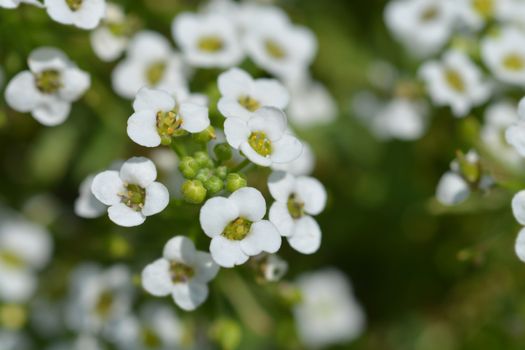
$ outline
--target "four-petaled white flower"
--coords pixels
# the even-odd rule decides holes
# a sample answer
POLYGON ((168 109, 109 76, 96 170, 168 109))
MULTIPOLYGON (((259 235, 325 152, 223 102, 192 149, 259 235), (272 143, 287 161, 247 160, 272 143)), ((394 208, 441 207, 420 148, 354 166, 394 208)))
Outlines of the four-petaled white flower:
POLYGON ((218 84, 219 90, 222 95, 218 103, 218 109, 226 118, 231 117, 235 117, 247 120, 252 116, 254 112, 264 106, 273 107, 280 109, 284 109, 287 105, 289 100, 289 94, 282 84, 276 80, 263 78, 254 80, 248 73, 238 68, 233 68, 221 74, 218 79, 218 84))
POLYGON ((304 254, 311 254, 315 252, 319 249, 321 242, 321 231, 319 226, 312 216, 317 215, 324 210, 326 203, 326 192, 322 184, 316 179, 311 177, 303 176, 296 177, 290 174, 280 171, 276 171, 271 174, 268 180, 268 187, 272 196, 275 200, 270 209, 269 214, 269 219, 278 229, 282 236, 287 237, 289 244, 296 250, 304 254))
POLYGON ((28 58, 29 71, 23 71, 14 76, 5 90, 5 99, 12 108, 20 112, 31 112, 34 118, 43 125, 52 126, 62 123, 67 119, 71 108, 71 102, 78 100, 90 86, 90 78, 88 74, 80 69, 60 50, 49 47, 42 47, 32 51, 28 58))
POLYGON ((182 13, 175 18, 172 25, 172 32, 173 36, 183 53, 187 63, 192 66, 209 68, 210 67, 218 67, 222 68, 234 66, 243 59, 244 53, 234 24, 225 17, 219 15, 209 14, 200 14, 182 13))
POLYGON ((506 129, 505 138, 508 143, 523 157, 525 157, 525 98, 522 98, 518 106, 518 120, 506 129))
POLYGON ((390 101, 374 115, 371 121, 371 126, 372 130, 377 137, 383 139, 388 139, 393 138, 403 140, 416 140, 423 136, 427 128, 427 107, 424 102, 417 100, 410 100, 405 98, 397 97, 390 101))
POLYGON ((233 148, 238 149, 243 152, 246 157, 254 163, 263 166, 269 166, 275 163, 288 163, 298 158, 302 151, 302 144, 298 139, 287 131, 287 124, 286 117, 282 111, 273 107, 263 107, 254 112, 253 116, 246 121, 236 118, 227 118, 224 124, 224 131, 228 142, 233 148))
POLYGON ((45 7, 50 17, 54 20, 60 23, 75 26, 84 29, 93 29, 97 27, 104 16, 106 8, 106 0, 44 0, 45 7))
POLYGON ((170 144, 173 137, 185 132, 196 133, 205 130, 210 124, 208 116, 208 108, 200 104, 189 102, 182 102, 178 103, 174 97, 164 91, 144 87, 138 92, 133 104, 135 113, 128 119, 127 132, 130 138, 135 142, 143 146, 150 147, 155 147, 161 144, 167 145, 170 144))
POLYGON ((186 79, 186 72, 180 55, 173 50, 168 40, 160 34, 147 30, 136 33, 131 40, 127 48, 127 57, 116 66, 112 74, 112 82, 115 92, 124 98, 133 99, 137 93, 142 87, 146 86, 155 88, 170 92, 180 88, 185 88, 187 84, 186 79))
POLYGON ((166 296, 171 295, 174 301, 178 306, 187 311, 194 310, 205 301, 208 295, 208 288, 207 283, 215 277, 219 269, 219 267, 208 253, 196 250, 193 242, 185 236, 176 236, 167 242, 163 251, 163 257, 146 266, 142 273, 142 284, 145 290, 151 294, 157 296, 166 296))
POLYGON ((39 7, 44 7, 44 6, 40 1, 36 0, 0 0, 0 7, 9 9, 18 8, 19 5, 23 3, 33 5, 39 7))
POLYGON ((109 218, 118 225, 128 227, 140 225, 145 221, 147 217, 158 213, 165 209, 169 202, 169 194, 167 188, 162 184, 155 181, 157 174, 156 167, 152 161, 143 157, 133 157, 124 163, 120 169, 120 171, 110 170, 99 173, 93 180, 91 188, 93 194, 99 201, 109 206, 108 210, 109 218))
POLYGON ((480 105, 490 97, 491 89, 490 85, 484 81, 481 70, 474 64, 468 56, 461 52, 457 51, 449 51, 445 53, 441 62, 435 61, 428 61, 420 68, 420 74, 426 84, 428 92, 434 103, 439 106, 446 105, 450 106, 455 117, 463 117, 470 112, 472 107, 480 105))
POLYGON ((244 187, 232 193, 228 198, 222 197, 215 197, 208 200, 200 210, 200 223, 203 230, 212 239, 210 245, 210 252, 213 258, 220 266, 231 267, 245 263, 250 256, 254 256, 263 252, 274 253, 278 251, 281 245, 281 237, 276 227, 269 220, 263 220, 266 210, 266 204, 263 196, 256 188, 244 187))
POLYGON ((505 83, 525 87, 525 33, 517 28, 511 27, 506 27, 496 36, 491 36, 487 37, 482 41, 481 50, 483 60, 496 78, 505 83))
POLYGON ((121 6, 109 2, 106 7, 105 15, 100 25, 90 33, 90 39, 91 45, 96 55, 103 61, 113 61, 119 57, 125 50, 129 41, 129 30, 125 14, 121 6))

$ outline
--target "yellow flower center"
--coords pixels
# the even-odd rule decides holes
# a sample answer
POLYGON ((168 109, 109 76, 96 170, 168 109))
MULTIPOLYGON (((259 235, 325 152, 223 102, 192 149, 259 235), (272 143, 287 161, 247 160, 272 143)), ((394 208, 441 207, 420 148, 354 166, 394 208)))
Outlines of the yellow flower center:
POLYGON ((224 46, 224 43, 220 37, 214 35, 210 35, 208 36, 204 36, 200 38, 197 44, 198 48, 202 51, 208 52, 211 53, 215 53, 222 50, 224 46))
POLYGON ((111 310, 114 302, 114 298, 111 292, 109 291, 103 291, 105 292, 101 293, 96 303, 95 308, 95 312, 101 317, 105 319, 109 316, 111 310))
POLYGON ((37 87, 42 93, 51 94, 57 92, 62 86, 60 76, 60 72, 53 70, 45 70, 35 76, 35 82, 37 87))
POLYGON ((193 277, 195 273, 193 268, 180 262, 172 261, 170 264, 170 273, 173 283, 183 282, 187 282, 189 279, 193 277))
POLYGON ((25 266, 25 261, 18 255, 13 252, 6 250, 0 250, 0 262, 1 262, 9 267, 14 268, 21 268, 25 266))
POLYGON ((250 96, 246 95, 242 95, 244 96, 239 97, 238 101, 240 105, 241 105, 245 108, 251 112, 255 112, 257 110, 261 107, 260 102, 250 96))
POLYGON ((502 63, 505 68, 512 71, 519 71, 525 68, 525 62, 523 57, 517 54, 513 53, 506 55, 503 59, 502 63))
POLYGON ((126 187, 126 191, 120 195, 122 203, 126 204, 129 207, 137 211, 141 211, 144 206, 145 201, 146 193, 145 189, 135 184, 127 184, 126 187))
POLYGON ((458 92, 464 92, 465 90, 465 85, 463 79, 458 71, 454 69, 446 69, 444 73, 445 79, 449 86, 454 90, 458 92))
POLYGON ((488 18, 492 17, 494 13, 495 8, 494 10, 495 5, 494 0, 472 0, 472 6, 477 13, 482 17, 484 18, 488 18))
POLYGON ((291 194, 287 202, 287 207, 290 214, 293 219, 297 219, 301 218, 304 214, 304 202, 300 201, 296 198, 295 194, 291 194))
POLYGON ((286 52, 282 47, 280 44, 273 40, 269 39, 265 41, 265 48, 268 54, 272 57, 276 59, 282 59, 286 57, 286 52))
POLYGON ((171 144, 172 138, 175 136, 179 136, 185 134, 185 131, 180 128, 182 124, 183 120, 179 114, 177 108, 173 110, 168 112, 159 111, 156 116, 157 120, 157 132, 161 138, 161 142, 163 145, 167 145, 171 144))
POLYGON ((432 21, 438 17, 439 13, 439 11, 437 7, 435 6, 427 6, 429 7, 425 8, 420 17, 422 22, 428 22, 432 21))
POLYGON ((249 145, 260 155, 266 157, 272 153, 272 143, 267 137, 265 133, 260 131, 252 132, 248 139, 249 145))
POLYGON ((83 1, 84 0, 66 0, 66 3, 68 6, 72 11, 76 11, 80 9, 82 5, 83 1))
POLYGON ((241 240, 245 238, 249 233, 251 228, 252 222, 244 218, 239 217, 228 224, 225 228, 222 233, 223 236, 230 240, 241 240))
POLYGON ((144 327, 141 332, 143 343, 147 348, 155 349, 160 347, 162 344, 162 342, 160 338, 156 332, 151 328, 147 327, 144 327))
POLYGON ((153 86, 158 84, 162 79, 165 73, 166 69, 166 62, 162 61, 158 61, 153 63, 147 68, 146 73, 146 78, 148 83, 153 86))

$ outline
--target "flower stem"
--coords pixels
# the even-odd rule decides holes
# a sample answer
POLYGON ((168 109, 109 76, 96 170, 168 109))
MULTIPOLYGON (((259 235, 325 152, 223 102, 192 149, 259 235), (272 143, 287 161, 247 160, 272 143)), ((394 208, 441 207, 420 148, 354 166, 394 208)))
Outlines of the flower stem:
POLYGON ((242 170, 244 168, 251 164, 250 160, 249 159, 245 159, 235 167, 232 170, 232 172, 238 172, 242 170))
POLYGON ((171 145, 171 147, 175 153, 176 153, 179 158, 180 159, 187 155, 187 152, 183 144, 175 143, 177 142, 172 142, 171 145))

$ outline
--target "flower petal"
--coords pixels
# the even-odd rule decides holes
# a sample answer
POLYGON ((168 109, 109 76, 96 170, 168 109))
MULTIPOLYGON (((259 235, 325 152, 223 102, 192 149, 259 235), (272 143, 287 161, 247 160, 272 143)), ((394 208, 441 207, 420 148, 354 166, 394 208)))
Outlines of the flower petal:
POLYGON ((194 279, 199 282, 206 283, 212 280, 217 274, 219 270, 219 265, 216 264, 212 257, 209 253, 197 251, 195 257, 195 262, 196 273, 194 279))
POLYGON ((53 126, 58 125, 62 123, 66 120, 69 115, 71 107, 70 103, 59 99, 53 96, 40 103, 32 112, 33 117, 42 124, 48 126, 53 126))
POLYGON ((51 70, 62 71, 67 68, 71 65, 69 59, 64 52, 58 49, 51 47, 39 47, 31 52, 28 58, 28 63, 30 70, 34 73, 39 73, 45 70, 51 70))
POLYGON ((158 182, 154 182, 145 188, 146 193, 144 206, 142 210, 142 214, 146 216, 150 216, 158 213, 162 211, 166 208, 169 203, 169 192, 167 188, 162 184, 158 182))
POLYGON ((276 227, 282 236, 289 236, 293 233, 294 221, 289 212, 286 202, 274 202, 271 207, 269 213, 269 219, 276 227))
POLYGON ((240 105, 238 101, 232 98, 228 97, 222 97, 219 101, 217 107, 223 116, 227 118, 239 118, 246 122, 252 115, 252 113, 245 108, 240 105))
POLYGON ((120 176, 123 181, 130 184, 136 184, 144 188, 148 186, 153 183, 157 176, 157 172, 154 163, 150 160, 144 157, 133 157, 126 161, 122 166, 120 170, 120 176))
POLYGON ((60 98, 70 102, 78 100, 86 91, 89 87, 91 83, 90 75, 83 71, 75 67, 64 70, 62 73, 62 77, 63 87, 58 91, 60 98))
POLYGON ((285 87, 277 80, 273 79, 266 79, 264 78, 256 80, 254 90, 254 94, 260 101, 263 106, 270 106, 275 107, 282 110, 287 106, 290 99, 289 93, 285 87))
POLYGON ((227 118, 224 123, 224 131, 226 138, 227 142, 235 149, 239 149, 242 143, 247 141, 247 140, 250 135, 250 130, 245 122, 236 118, 227 118))
POLYGON ((163 251, 163 257, 168 260, 173 261, 184 263, 189 265, 193 264, 196 257, 196 251, 195 246, 192 240, 187 237, 183 236, 175 236, 168 241, 165 245, 163 251))
POLYGON ((266 204, 265 200, 260 191, 254 188, 250 187, 243 187, 234 192, 229 196, 229 200, 232 201, 238 210, 238 216, 245 218, 253 222, 261 220, 264 216, 266 212, 266 204))
POLYGON ((209 249, 212 257, 215 262, 220 266, 230 268, 236 265, 242 264, 248 260, 248 256, 242 250, 240 245, 240 241, 230 240, 221 235, 217 235, 212 238, 209 249))
POLYGON ((299 252, 305 254, 311 254, 315 252, 319 249, 321 242, 321 231, 318 224, 312 217, 308 216, 304 216, 296 221, 293 231, 292 235, 288 239, 290 246, 299 252))
POLYGON ((468 185, 464 179, 459 175, 453 172, 449 171, 444 174, 441 178, 438 184, 436 192, 436 197, 438 201, 444 205, 455 205, 460 203, 467 199, 470 194, 470 189, 468 185))
POLYGON ((523 225, 525 225, 525 190, 524 192, 523 190, 514 195, 514 196, 512 200, 512 209, 514 216, 519 223, 523 225))
POLYGON ((168 260, 161 258, 146 266, 142 271, 141 280, 143 288, 149 293, 155 296, 165 296, 169 295, 172 291, 173 287, 173 282, 172 282, 169 269, 170 269, 170 265, 168 260))
POLYGON ((203 230, 210 238, 221 234, 228 223, 239 217, 239 210, 233 201, 223 197, 215 197, 208 200, 203 206, 200 211, 200 223, 203 230))
POLYGON ((127 133, 131 140, 142 146, 149 147, 155 147, 161 145, 161 139, 158 133, 157 128, 156 114, 150 110, 142 110, 131 115, 127 123, 127 133))
POLYGON ((180 114, 182 117, 182 129, 183 129, 191 133, 196 133, 200 132, 204 130, 210 125, 210 121, 208 115, 208 108, 204 106, 192 103, 182 103, 180 106, 180 114))
POLYGON ((287 124, 286 117, 282 111, 276 108, 272 107, 262 107, 255 112, 253 117, 247 122, 248 127, 250 131, 260 131, 265 133, 266 137, 272 141, 278 141, 283 135, 286 130, 287 124))
POLYGON ((268 186, 270 193, 274 199, 280 202, 286 203, 291 195, 293 194, 296 187, 296 178, 292 175, 283 171, 275 171, 268 177, 268 186))
POLYGON ((243 70, 238 68, 232 68, 219 75, 218 80, 218 85, 220 92, 222 96, 227 96, 236 99, 240 96, 246 94, 250 91, 253 80, 249 74, 243 70))
POLYGON ((302 152, 303 147, 301 142, 297 138, 293 136, 288 134, 284 134, 283 137, 276 142, 273 143, 273 151, 271 157, 272 162, 279 163, 287 163, 295 160, 299 158, 302 152))
POLYGON ((515 251, 518 257, 521 261, 525 262, 525 228, 524 228, 519 232, 515 245, 515 251))
POLYGON ((120 177, 118 172, 113 170, 109 170, 97 174, 94 178, 91 186, 91 190, 94 196, 101 202, 107 205, 111 205, 119 203, 122 200, 118 193, 123 193, 125 190, 124 185, 120 177))
POLYGON ((191 282, 189 283, 176 283, 173 287, 172 296, 175 302, 178 306, 184 310, 189 311, 195 310, 199 306, 207 299, 208 295, 208 288, 206 284, 195 282, 191 282))
POLYGON ((156 112, 163 111, 167 112, 172 110, 175 106, 175 101, 173 97, 167 92, 160 90, 147 87, 143 87, 138 91, 133 103, 133 107, 135 112, 142 111, 153 111, 155 115, 156 112))
POLYGON ((518 153, 523 157, 525 157, 525 120, 520 120, 519 122, 507 128, 505 135, 506 141, 515 148, 518 153))
POLYGON ((81 217, 86 218, 95 218, 103 214, 107 209, 106 205, 102 203, 92 194, 91 189, 92 183, 95 176, 89 176, 80 184, 80 192, 79 197, 75 200, 74 208, 75 214, 81 217))
POLYGON ((35 79, 32 73, 28 71, 22 71, 13 77, 7 86, 5 93, 5 100, 10 107, 20 112, 28 112, 34 109, 42 99, 41 94, 37 89, 35 85, 35 79))
POLYGON ((130 227, 137 226, 141 224, 145 221, 146 217, 142 213, 135 210, 127 206, 123 203, 118 203, 113 205, 108 208, 108 213, 109 217, 112 221, 118 225, 125 227, 130 227))
POLYGON ((241 248, 244 253, 250 256, 254 256, 263 252, 274 253, 278 251, 281 245, 281 236, 274 224, 267 220, 262 220, 253 224, 249 233, 240 243, 241 248))
POLYGON ((269 156, 265 156, 261 155, 255 151, 249 143, 245 141, 245 142, 242 143, 240 147, 240 151, 252 162, 260 166, 269 167, 272 163, 271 159, 269 156))
POLYGON ((0 267, 0 299, 6 302, 20 303, 25 302, 34 294, 37 286, 37 281, 34 275, 28 271, 24 271, 5 269, 0 267))
POLYGON ((303 177, 305 176, 296 178, 296 187, 295 192, 298 196, 304 203, 304 208, 305 212, 311 215, 317 215, 323 211, 325 207, 326 203, 327 196, 326 191, 324 187, 321 182, 314 178, 310 177, 303 177))

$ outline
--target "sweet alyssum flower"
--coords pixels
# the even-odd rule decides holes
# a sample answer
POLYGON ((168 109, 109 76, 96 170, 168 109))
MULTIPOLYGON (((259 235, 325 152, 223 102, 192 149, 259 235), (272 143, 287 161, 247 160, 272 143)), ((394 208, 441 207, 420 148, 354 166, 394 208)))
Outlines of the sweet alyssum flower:
POLYGON ((309 144, 303 141, 303 149, 300 156, 296 159, 290 162, 286 163, 273 163, 270 167, 274 170, 279 170, 284 171, 296 176, 307 175, 311 174, 313 172, 315 165, 315 156, 311 147, 309 144))
POLYGON ((315 252, 319 249, 321 242, 321 231, 319 226, 312 216, 320 214, 326 205, 326 192, 322 184, 315 178, 304 176, 297 177, 284 172, 278 171, 272 173, 268 180, 268 187, 272 196, 275 200, 270 209, 269 214, 269 219, 278 229, 282 236, 287 237, 289 244, 296 250, 304 254, 311 254, 315 252))
POLYGON ((11 9, 16 8, 21 4, 28 4, 33 5, 39 7, 43 7, 43 5, 40 1, 36 0, 0 0, 0 7, 5 8, 11 9))
POLYGON ((459 20, 468 27, 474 30, 480 30, 489 22, 498 19, 502 19, 511 8, 513 0, 454 0, 450 3, 454 4, 459 20))
POLYGON ((186 88, 187 83, 185 69, 180 55, 173 50, 168 40, 161 35, 155 32, 146 30, 139 32, 133 37, 129 43, 127 50, 127 57, 116 66, 112 74, 112 82, 115 92, 125 98, 133 99, 137 93, 142 87, 146 86, 170 92, 180 88, 186 88))
POLYGON ((522 98, 518 106, 518 120, 506 129, 505 138, 508 144, 509 144, 523 157, 525 157, 525 98, 522 98))
POLYGON ((333 268, 325 269, 301 275, 296 282, 301 294, 301 301, 294 309, 294 313, 298 335, 304 344, 312 348, 320 348, 339 343, 348 342, 356 338, 363 332, 365 324, 365 317, 364 312, 354 296, 350 282, 344 273, 333 268))
POLYGON ((90 39, 91 45, 96 55, 103 61, 113 61, 119 57, 125 50, 128 44, 130 35, 134 28, 131 23, 127 20, 126 16, 121 6, 109 2, 106 7, 105 15, 100 25, 90 33, 90 39))
POLYGON ((296 137, 287 132, 287 124, 286 117, 281 110, 271 107, 263 107, 254 112, 253 116, 246 121, 236 118, 227 118, 224 124, 224 131, 228 142, 233 148, 238 149, 249 159, 256 164, 263 166, 269 166, 275 163, 286 163, 294 160, 298 158, 302 151, 302 144, 296 137))
POLYGON ((32 296, 37 287, 37 277, 36 272, 44 267, 50 259, 53 245, 50 235, 45 229, 41 227, 21 219, 9 217, 7 214, 1 213, 0 220, 0 300, 7 302, 25 302, 32 296))
POLYGON ((470 111, 473 106, 477 106, 484 102, 489 98, 491 91, 490 86, 485 82, 481 71, 470 59, 467 55, 458 51, 449 51, 444 54, 441 62, 437 61, 430 61, 425 63, 420 69, 420 75, 426 84, 427 90, 434 104, 440 106, 447 105, 451 107, 453 114, 457 117, 463 117, 470 111))
POLYGON ((161 144, 166 145, 170 144, 173 137, 178 135, 182 135, 187 132, 196 133, 205 130, 210 124, 208 116, 208 108, 200 104, 189 102, 185 102, 177 103, 174 97, 164 91, 144 87, 138 92, 133 104, 135 113, 128 119, 127 132, 130 138, 135 142, 143 146, 150 147, 155 147, 161 144))
POLYGON ((226 118, 231 117, 235 117, 247 120, 252 116, 254 112, 264 106, 273 107, 283 109, 287 106, 289 99, 289 94, 282 84, 276 80, 263 78, 259 79, 253 79, 248 73, 241 69, 237 68, 232 68, 218 76, 218 85, 221 97, 218 103, 218 109, 226 118))
POLYGON ((5 93, 5 98, 10 107, 20 112, 31 112, 34 118, 42 124, 49 126, 57 125, 65 121, 69 114, 72 102, 80 98, 90 86, 90 78, 88 74, 76 67, 63 52, 55 48, 47 47, 42 47, 32 51, 28 58, 29 71, 23 71, 14 76, 8 84, 5 93))
POLYGON ((244 187, 232 193, 228 198, 222 197, 215 197, 208 200, 200 210, 200 223, 203 230, 212 239, 210 245, 210 253, 217 264, 224 267, 232 267, 245 263, 250 256, 254 256, 263 252, 272 253, 277 252, 281 245, 281 237, 276 227, 269 220, 263 220, 266 210, 266 204, 263 196, 256 188, 244 187))
POLYGON ((375 114, 371 122, 371 126, 372 130, 376 136, 382 139, 389 139, 393 138, 403 140, 416 140, 423 136, 427 128, 427 107, 422 101, 412 100, 399 97, 393 99, 389 102, 375 114))
POLYGON ((142 284, 145 290, 151 294, 157 296, 166 296, 171 295, 174 301, 178 306, 187 311, 195 309, 205 301, 208 295, 208 288, 207 283, 215 277, 219 269, 219 267, 208 253, 196 250, 192 241, 186 237, 182 236, 176 236, 167 242, 164 248, 163 257, 146 266, 142 273, 142 284))
POLYGON ((106 7, 106 0, 44 0, 45 7, 50 17, 54 20, 60 23, 75 26, 84 29, 93 29, 97 27, 104 15, 106 7))
POLYGON ((158 213, 165 209, 169 202, 169 195, 168 191, 164 185, 155 181, 157 173, 154 163, 148 159, 143 157, 133 157, 124 163, 119 171, 113 170, 109 170, 99 173, 93 180, 91 188, 93 194, 99 201, 109 206, 108 210, 109 218, 114 222, 119 225, 128 227, 140 225, 145 221, 147 217, 158 213))
POLYGON ((225 17, 211 13, 203 14, 182 13, 175 18, 172 25, 172 32, 173 36, 183 53, 186 62, 192 66, 201 67, 218 67, 222 68, 234 66, 243 59, 244 53, 234 24, 225 17))
POLYGON ((482 59, 496 78, 505 83, 516 85, 523 87, 525 86, 525 33, 521 30, 515 27, 505 27, 498 35, 488 36, 483 39, 481 46, 482 59))
POLYGON ((397 40, 398 40, 413 53, 418 56, 427 56, 435 53, 443 47, 448 40, 453 30, 453 22, 455 18, 455 14, 453 1, 433 0, 398 0, 396 1, 390 1, 385 8, 384 17, 386 24, 397 40))

